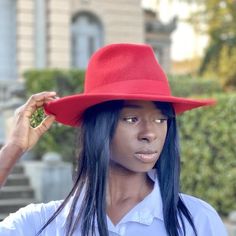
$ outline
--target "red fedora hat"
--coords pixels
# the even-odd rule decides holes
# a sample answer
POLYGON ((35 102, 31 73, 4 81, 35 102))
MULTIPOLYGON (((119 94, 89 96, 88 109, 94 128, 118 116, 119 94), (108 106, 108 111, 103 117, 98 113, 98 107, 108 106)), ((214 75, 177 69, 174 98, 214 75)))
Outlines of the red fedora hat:
POLYGON ((51 114, 55 115, 57 121, 66 125, 74 126, 78 126, 81 121, 83 112, 88 108, 96 104, 112 100, 137 100, 158 101, 171 102, 177 114, 199 107, 214 104, 214 100, 199 100, 172 96, 168 81, 166 76, 156 59, 153 51, 150 46, 141 44, 112 44, 99 49, 91 58, 86 73, 85 84, 83 93, 64 97, 47 103, 44 107, 46 114, 51 114))

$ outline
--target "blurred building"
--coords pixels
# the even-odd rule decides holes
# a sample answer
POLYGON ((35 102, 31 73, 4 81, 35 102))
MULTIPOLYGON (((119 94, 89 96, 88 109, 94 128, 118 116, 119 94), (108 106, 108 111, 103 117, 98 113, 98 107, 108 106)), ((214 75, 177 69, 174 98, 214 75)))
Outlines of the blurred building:
POLYGON ((140 0, 117 1, 105 0, 40 0, 1 0, 0 3, 0 72, 0 80, 8 80, 15 79, 26 70, 32 68, 66 68, 73 67, 85 69, 89 58, 93 52, 103 45, 116 42, 122 42, 149 43, 154 47, 160 62, 168 70, 170 63, 169 59, 170 35, 175 28, 175 24, 163 24, 159 22, 154 12, 148 11, 144 11, 141 6, 140 0))
POLYGON ((170 54, 171 50, 171 33, 176 29, 177 19, 175 17, 172 19, 167 23, 165 23, 161 22, 156 12, 152 10, 146 10, 144 11, 145 33, 145 43, 150 44, 153 48, 157 57, 159 62, 162 66, 166 72, 170 72, 171 68, 171 58, 170 54))

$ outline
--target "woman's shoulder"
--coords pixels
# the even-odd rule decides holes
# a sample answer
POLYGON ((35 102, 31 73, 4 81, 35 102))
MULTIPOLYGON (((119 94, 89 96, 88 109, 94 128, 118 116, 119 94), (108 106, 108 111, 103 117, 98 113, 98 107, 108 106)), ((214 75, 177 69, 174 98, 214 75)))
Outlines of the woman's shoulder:
POLYGON ((57 209, 61 204, 63 202, 60 200, 56 201, 51 201, 47 203, 32 203, 24 207, 19 209, 16 213, 10 214, 9 217, 16 215, 19 215, 27 217, 27 215, 30 215, 30 217, 39 216, 43 218, 47 218, 51 216, 57 209))
POLYGON ((208 203, 205 201, 199 198, 189 195, 181 193, 180 196, 184 203, 190 211, 192 215, 195 214, 202 214, 200 213, 209 214, 217 214, 216 210, 208 203))
MULTIPOLYGON (((58 208, 62 202, 63 201, 50 201, 52 202, 44 203, 33 203, 21 208, 16 212, 12 213, 1 222, 0 223, 0 235, 14 235, 16 234, 13 234, 18 232, 18 235, 22 235, 19 232, 25 232, 27 229, 27 233, 29 233, 29 231, 33 234, 34 234, 42 227, 58 208), (29 230, 29 226, 29 225, 31 226, 29 230)), ((29 235, 31 234, 26 234, 29 235)))
POLYGON ((225 227, 219 215, 215 209, 210 204, 203 200, 196 197, 185 194, 180 194, 180 196, 182 200, 188 209, 191 215, 199 235, 207 235, 211 236, 216 235, 226 236, 227 234, 225 227))
MULTIPOLYGON (((35 213, 39 212, 41 213, 43 212, 47 213, 48 212, 54 211, 60 206, 63 201, 64 200, 58 200, 54 201, 51 201, 47 203, 34 203, 30 204, 24 208, 30 211, 37 212, 35 213)), ((23 207, 22 209, 24 209, 23 207)))

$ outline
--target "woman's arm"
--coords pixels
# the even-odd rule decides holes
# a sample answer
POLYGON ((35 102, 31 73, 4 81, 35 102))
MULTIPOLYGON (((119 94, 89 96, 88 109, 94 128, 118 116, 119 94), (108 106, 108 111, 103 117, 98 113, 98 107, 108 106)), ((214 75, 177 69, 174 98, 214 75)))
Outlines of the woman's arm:
POLYGON ((2 187, 3 186, 5 182, 7 177, 11 171, 13 166, 14 166, 18 159, 22 156, 23 152, 23 150, 19 147, 13 143, 6 143, 8 144, 4 145, 0 151, 0 187, 2 187))
POLYGON ((16 110, 14 118, 14 122, 12 127, 12 131, 6 144, 1 148, 0 153, 0 187, 3 186, 9 174, 17 161, 22 155, 24 153, 28 150, 32 148, 38 141, 41 136, 49 129, 53 122, 55 118, 52 116, 48 116, 44 119, 40 125, 35 128, 30 126, 30 119, 32 115, 37 109, 41 107, 47 102, 55 98, 56 92, 43 92, 31 96, 25 104, 16 110))

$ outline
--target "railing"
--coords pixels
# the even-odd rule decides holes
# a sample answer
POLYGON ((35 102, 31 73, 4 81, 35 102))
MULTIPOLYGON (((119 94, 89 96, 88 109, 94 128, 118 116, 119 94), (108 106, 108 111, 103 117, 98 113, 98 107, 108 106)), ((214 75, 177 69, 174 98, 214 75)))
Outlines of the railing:
POLYGON ((7 131, 6 124, 6 120, 13 114, 15 109, 21 105, 22 105, 24 96, 25 96, 25 91, 23 82, 19 80, 0 80, 0 147, 5 141, 7 131))
POLYGON ((23 96, 24 98, 24 85, 23 81, 19 80, 0 80, 0 111, 9 104, 12 100, 13 99, 22 99, 23 96))
POLYGON ((9 92, 10 82, 11 81, 6 81, 0 80, 0 104, 5 102, 6 101, 7 101, 10 96, 9 92))

